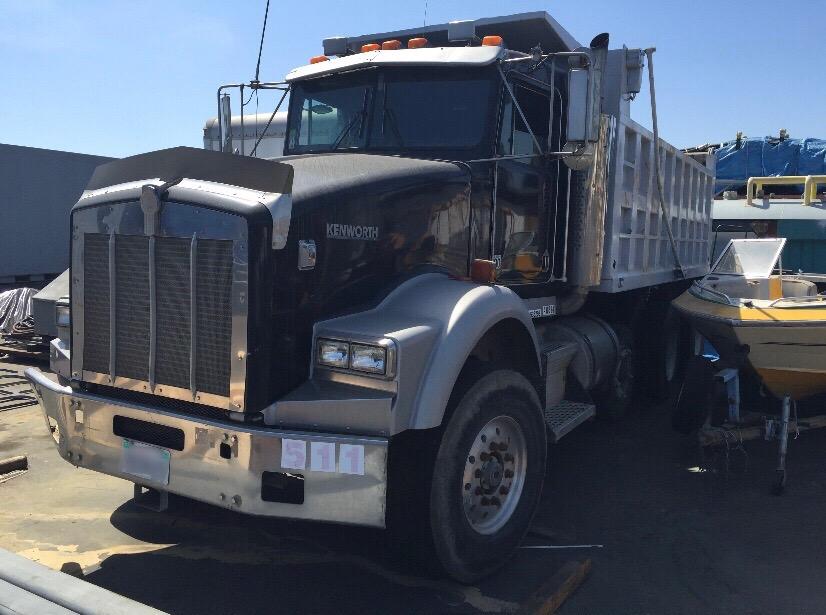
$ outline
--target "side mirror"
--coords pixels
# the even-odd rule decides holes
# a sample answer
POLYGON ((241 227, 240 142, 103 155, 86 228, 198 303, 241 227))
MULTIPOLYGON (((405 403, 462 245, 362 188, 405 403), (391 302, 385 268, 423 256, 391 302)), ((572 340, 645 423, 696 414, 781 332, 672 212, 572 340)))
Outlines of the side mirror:
POLYGON ((575 170, 583 170, 592 164, 595 143, 599 137, 603 73, 607 57, 608 34, 601 34, 592 40, 590 48, 576 49, 581 55, 572 57, 568 75, 568 97, 566 135, 566 143, 562 151, 569 153, 564 158, 566 165, 575 170))
POLYGON ((580 68, 572 68, 568 75, 568 111, 566 136, 567 144, 582 143, 588 140, 589 110, 589 104, 588 90, 590 80, 588 70, 580 68))

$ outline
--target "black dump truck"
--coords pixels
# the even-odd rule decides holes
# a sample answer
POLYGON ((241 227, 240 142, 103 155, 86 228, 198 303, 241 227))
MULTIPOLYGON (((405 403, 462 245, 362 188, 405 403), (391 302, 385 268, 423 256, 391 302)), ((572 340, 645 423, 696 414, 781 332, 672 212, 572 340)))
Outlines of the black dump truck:
MULTIPOLYGON (((689 344, 668 303, 707 269, 713 168, 665 143, 630 118, 630 102, 641 88, 647 50, 609 49, 607 33, 582 46, 545 12, 324 40, 324 52, 275 85, 290 94, 284 157, 263 159, 239 152, 177 148, 122 159, 99 167, 71 213, 70 299, 55 308, 60 336, 52 343, 51 374, 28 370, 61 456, 70 463, 135 482, 137 492, 172 493, 250 514, 387 528, 455 579, 468 583, 500 567, 523 537, 540 502, 548 446, 597 413, 620 419, 639 391, 663 393, 674 380, 689 344)), ((223 126, 222 141, 232 150, 231 121, 223 126)))

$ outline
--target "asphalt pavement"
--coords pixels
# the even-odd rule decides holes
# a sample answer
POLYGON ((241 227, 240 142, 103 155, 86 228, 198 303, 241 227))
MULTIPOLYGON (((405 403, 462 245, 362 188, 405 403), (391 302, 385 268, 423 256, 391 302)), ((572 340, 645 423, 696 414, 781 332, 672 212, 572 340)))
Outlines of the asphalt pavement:
POLYGON ((133 503, 131 483, 73 467, 58 458, 37 406, 0 411, 0 459, 25 454, 30 461, 27 473, 0 483, 0 546, 57 569, 79 571, 87 581, 170 613, 510 613, 569 560, 592 559, 591 575, 564 605, 560 613, 767 613, 821 613, 826 603, 824 532, 819 523, 826 513, 826 432, 807 432, 789 444, 789 484, 784 496, 770 496, 776 444, 756 440, 723 452, 701 459, 695 441, 671 431, 666 408, 640 404, 625 421, 613 424, 597 421, 578 429, 549 451, 547 484, 533 532, 503 570, 473 587, 418 575, 389 552, 382 531, 251 517, 174 497, 168 511, 157 514, 133 503))

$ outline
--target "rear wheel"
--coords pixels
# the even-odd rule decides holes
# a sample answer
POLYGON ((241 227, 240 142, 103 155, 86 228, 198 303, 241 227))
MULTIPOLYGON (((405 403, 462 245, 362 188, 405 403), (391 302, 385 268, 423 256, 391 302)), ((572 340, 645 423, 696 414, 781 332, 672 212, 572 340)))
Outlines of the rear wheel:
POLYGON ((438 562, 446 574, 461 582, 470 583, 494 571, 506 562, 527 531, 540 499, 546 460, 546 435, 537 392, 525 377, 511 370, 495 370, 481 377, 468 388, 449 419, 439 445, 430 492, 430 532, 438 562))

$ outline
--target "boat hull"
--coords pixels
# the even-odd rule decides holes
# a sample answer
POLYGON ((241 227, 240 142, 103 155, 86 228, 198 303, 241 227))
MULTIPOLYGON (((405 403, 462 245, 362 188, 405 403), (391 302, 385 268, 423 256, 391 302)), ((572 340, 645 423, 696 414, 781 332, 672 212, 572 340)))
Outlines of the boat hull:
POLYGON ((727 365, 756 372, 766 388, 777 397, 790 396, 794 399, 801 399, 826 392, 826 308, 770 308, 730 306, 702 299, 688 291, 673 302, 674 307, 692 322, 693 326, 713 345, 727 365))

